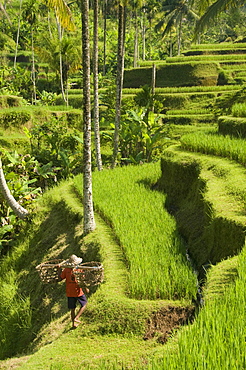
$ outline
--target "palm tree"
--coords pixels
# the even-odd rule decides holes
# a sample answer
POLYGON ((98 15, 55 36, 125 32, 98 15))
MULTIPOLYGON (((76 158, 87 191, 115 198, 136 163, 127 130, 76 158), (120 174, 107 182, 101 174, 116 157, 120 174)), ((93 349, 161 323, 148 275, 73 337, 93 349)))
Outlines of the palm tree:
POLYGON ((161 30, 164 26, 164 30, 162 33, 162 37, 168 34, 172 29, 175 24, 177 29, 178 51, 179 56, 181 51, 182 29, 182 24, 185 17, 189 17, 192 19, 198 19, 197 15, 191 8, 193 1, 185 0, 166 0, 163 4, 162 10, 165 14, 164 19, 159 22, 155 27, 156 31, 161 30))
MULTIPOLYGON (((23 219, 28 215, 28 211, 19 204, 14 198, 11 194, 6 182, 2 166, 1 157, 0 159, 0 189, 6 201, 9 205, 16 215, 23 219)), ((48 4, 51 6, 55 6, 56 7, 58 16, 63 26, 74 30, 74 26, 71 19, 71 14, 66 4, 63 0, 48 0, 48 4)), ((4 10, 4 8, 0 2, 1 9, 4 10)), ((33 18, 32 21, 33 23, 33 18)))
POLYGON ((91 112, 90 89, 90 48, 89 25, 89 0, 81 0, 81 8, 82 30, 82 50, 83 82, 83 119, 84 123, 83 132, 83 139, 84 143, 83 150, 84 161, 83 178, 83 194, 84 216, 84 228, 83 230, 85 235, 94 230, 96 226, 94 216, 92 196, 92 180, 91 157, 91 112))
POLYGON ((14 69, 16 66, 17 55, 18 49, 19 40, 20 26, 21 17, 22 7, 22 0, 20 0, 19 12, 18 19, 18 27, 17 31, 16 44, 15 52, 14 63, 14 69))
POLYGON ((38 8, 38 4, 34 0, 30 0, 23 6, 23 10, 22 15, 25 21, 29 24, 30 28, 31 36, 31 43, 32 59, 31 78, 33 85, 33 92, 32 101, 35 105, 36 103, 36 77, 35 62, 34 41, 34 33, 37 21, 38 8))
POLYGON ((103 5, 103 39, 103 74, 105 77, 106 73, 106 47, 107 29, 107 0, 104 0, 103 5))
POLYGON ((94 96, 94 127, 95 141, 96 155, 97 167, 100 172, 102 169, 102 163, 100 147, 100 143, 99 120, 99 105, 98 82, 98 0, 94 0, 94 14, 93 31, 94 29, 93 36, 93 74, 94 96))
POLYGON ((111 168, 114 168, 116 165, 119 148, 119 136, 120 126, 121 110, 122 90, 123 86, 124 64, 124 60, 125 38, 126 14, 126 8, 120 1, 118 8, 118 41, 117 64, 116 88, 116 99, 115 118, 114 141, 113 148, 113 152, 112 163, 111 168))
POLYGON ((65 35, 60 38, 60 36, 56 37, 52 37, 49 32, 49 34, 42 34, 39 39, 39 47, 37 51, 42 61, 47 62, 52 70, 56 73, 57 79, 59 78, 63 99, 67 104, 68 100, 65 94, 65 88, 67 88, 67 85, 69 73, 77 71, 81 66, 81 49, 80 44, 77 37, 70 36, 69 34, 65 35))
MULTIPOLYGON (((214 21, 217 16, 222 12, 226 11, 228 9, 241 7, 241 6, 245 5, 245 0, 217 0, 210 5, 197 23, 195 30, 195 37, 197 38, 199 34, 201 34, 211 23, 211 21, 214 21)), ((208 1, 207 0, 203 0, 199 2, 200 10, 204 9, 208 3, 208 1)))
POLYGON ((2 11, 4 15, 7 19, 10 25, 12 24, 8 14, 3 4, 2 3, 1 1, 0 4, 0 10, 2 11))
POLYGON ((23 219, 28 215, 28 211, 19 204, 11 194, 5 179, 4 172, 3 173, 1 158, 0 159, 0 189, 7 203, 17 216, 23 219))
POLYGON ((74 31, 75 30, 75 26, 72 19, 72 14, 67 4, 64 0, 48 0, 47 3, 49 7, 54 9, 60 23, 62 27, 70 31, 74 31))

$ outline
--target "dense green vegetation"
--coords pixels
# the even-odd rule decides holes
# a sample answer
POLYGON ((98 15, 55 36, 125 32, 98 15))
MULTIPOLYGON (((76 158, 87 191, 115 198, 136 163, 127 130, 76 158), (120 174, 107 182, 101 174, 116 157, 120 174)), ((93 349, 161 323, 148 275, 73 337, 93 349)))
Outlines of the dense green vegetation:
MULTIPOLYGON (((246 205, 245 84, 246 78, 245 5, 240 0, 232 3, 238 7, 231 9, 231 0, 213 3, 209 8, 210 20, 204 12, 209 4, 204 2, 147 1, 143 4, 126 3, 125 62, 117 168, 111 169, 115 125, 118 11, 112 2, 99 2, 99 118, 103 171, 97 171, 96 141, 92 143, 93 201, 95 212, 96 229, 88 235, 82 234, 85 222, 82 172, 85 161, 83 155, 83 101, 81 57, 81 13, 77 3, 69 4, 75 27, 70 23, 70 17, 57 9, 56 17, 47 4, 24 0, 20 4, 14 0, 0 4, 0 155, 7 184, 15 199, 30 212, 25 221, 19 219, 0 193, 0 321, 0 368, 39 369, 191 369, 242 369, 246 368, 245 351, 245 267, 246 205), (70 317, 67 309, 63 283, 43 284, 34 266, 42 262, 58 258, 65 259, 72 253, 82 256, 84 261, 100 261, 104 267, 105 279, 101 285, 90 289, 88 306, 82 317, 83 323, 75 330, 70 330, 70 317), (199 44, 194 44, 194 32, 199 34, 199 44), (202 22, 195 25, 194 14, 200 17, 202 22), (210 22, 222 10, 215 23, 210 22)), ((94 2, 90 2, 90 21, 92 26, 94 2)), ((92 85, 91 96, 93 109, 95 96, 92 85)))

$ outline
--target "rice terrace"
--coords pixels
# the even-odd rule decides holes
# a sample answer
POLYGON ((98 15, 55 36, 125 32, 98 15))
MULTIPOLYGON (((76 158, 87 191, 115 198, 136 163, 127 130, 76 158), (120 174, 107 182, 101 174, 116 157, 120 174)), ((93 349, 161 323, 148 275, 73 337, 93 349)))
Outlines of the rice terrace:
POLYGON ((243 1, 173 1, 117 2, 93 0, 70 3, 53 0, 43 2, 9 0, 0 4, 0 261, 0 369, 77 370, 81 369, 222 370, 246 370, 246 107, 246 7, 243 1), (87 302, 73 308, 64 278, 66 269, 74 276, 73 283, 85 292, 87 302))

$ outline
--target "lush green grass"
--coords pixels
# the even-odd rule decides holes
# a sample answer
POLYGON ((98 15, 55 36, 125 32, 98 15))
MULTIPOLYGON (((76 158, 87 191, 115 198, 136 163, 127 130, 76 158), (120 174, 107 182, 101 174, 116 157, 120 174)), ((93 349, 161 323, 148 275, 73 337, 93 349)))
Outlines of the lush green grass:
POLYGON ((196 286, 194 275, 184 256, 185 251, 176 229, 175 221, 164 208, 165 198, 164 194, 151 190, 151 186, 155 184, 160 175, 159 162, 146 165, 117 168, 114 172, 105 170, 99 173, 95 173, 93 179, 94 203, 97 210, 113 225, 114 231, 123 249, 129 270, 128 283, 130 296, 140 299, 157 299, 190 298, 195 294, 196 286))

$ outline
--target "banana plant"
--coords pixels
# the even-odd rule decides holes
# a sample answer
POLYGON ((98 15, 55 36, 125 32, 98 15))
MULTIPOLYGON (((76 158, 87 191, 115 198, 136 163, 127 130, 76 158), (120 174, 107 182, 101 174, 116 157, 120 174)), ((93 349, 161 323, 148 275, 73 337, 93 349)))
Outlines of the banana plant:
POLYGON ((127 162, 136 163, 147 162, 151 162, 153 153, 156 149, 161 148, 161 144, 160 140, 165 137, 166 131, 164 127, 160 123, 160 118, 152 112, 148 112, 148 120, 146 123, 146 109, 141 109, 137 111, 131 110, 127 111, 126 119, 122 123, 120 133, 120 146, 122 161, 126 163, 127 162))

